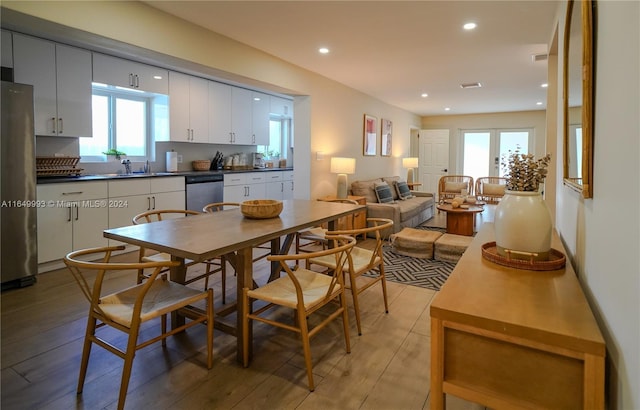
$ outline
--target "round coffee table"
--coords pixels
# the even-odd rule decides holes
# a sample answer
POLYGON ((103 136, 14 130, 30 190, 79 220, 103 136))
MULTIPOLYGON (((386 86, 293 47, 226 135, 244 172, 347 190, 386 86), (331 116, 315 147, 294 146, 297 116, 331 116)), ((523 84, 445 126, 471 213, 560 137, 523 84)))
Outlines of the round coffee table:
POLYGON ((437 209, 447 213, 446 233, 469 236, 473 236, 474 230, 474 226, 475 214, 483 212, 483 207, 470 204, 469 203, 468 208, 453 208, 451 204, 444 203, 437 206, 437 209))

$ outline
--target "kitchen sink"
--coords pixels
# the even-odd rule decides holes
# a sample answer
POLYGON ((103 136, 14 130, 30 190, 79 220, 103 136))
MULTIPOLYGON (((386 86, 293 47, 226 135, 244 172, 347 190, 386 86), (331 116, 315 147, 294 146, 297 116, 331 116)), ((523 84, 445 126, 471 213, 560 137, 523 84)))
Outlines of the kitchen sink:
POLYGON ((162 176, 172 176, 176 175, 175 173, 161 172, 155 173, 134 173, 130 174, 116 173, 94 174, 87 174, 82 176, 92 177, 115 178, 132 178, 139 177, 162 176))

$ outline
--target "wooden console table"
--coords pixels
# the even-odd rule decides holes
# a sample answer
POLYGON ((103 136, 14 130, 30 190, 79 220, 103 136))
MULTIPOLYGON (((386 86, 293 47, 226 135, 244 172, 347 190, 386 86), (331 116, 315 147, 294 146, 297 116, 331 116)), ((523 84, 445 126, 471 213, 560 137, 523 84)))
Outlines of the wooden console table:
MULTIPOLYGON (((516 269, 498 265, 482 258, 481 245, 494 240, 493 224, 485 223, 432 303, 430 308, 431 322, 431 409, 444 409, 446 393, 493 408, 569 408, 604 409, 604 373, 605 343, 576 276, 569 263, 561 270, 550 271, 533 271, 516 269)), ((565 253, 558 235, 554 232, 552 247, 565 253)))

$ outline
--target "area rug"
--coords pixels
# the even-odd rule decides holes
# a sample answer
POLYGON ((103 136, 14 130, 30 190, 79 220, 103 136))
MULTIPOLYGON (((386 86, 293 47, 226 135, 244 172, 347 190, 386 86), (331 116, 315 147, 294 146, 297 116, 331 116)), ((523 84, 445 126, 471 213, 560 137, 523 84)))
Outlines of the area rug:
POLYGON ((426 288, 438 291, 445 282, 456 265, 456 262, 450 262, 404 256, 394 253, 390 245, 383 245, 383 254, 385 265, 385 275, 387 280, 404 284, 426 288))

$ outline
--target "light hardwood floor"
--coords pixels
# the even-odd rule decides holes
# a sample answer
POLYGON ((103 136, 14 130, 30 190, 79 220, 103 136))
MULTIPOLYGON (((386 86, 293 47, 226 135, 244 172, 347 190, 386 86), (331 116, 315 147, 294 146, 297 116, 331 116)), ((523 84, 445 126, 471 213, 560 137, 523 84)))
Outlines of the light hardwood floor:
MULTIPOLYGON (((214 368, 208 372, 205 366, 205 326, 197 327, 169 339, 165 349, 158 343, 139 351, 134 362, 126 405, 127 409, 253 409, 425 409, 429 407, 430 338, 429 305, 436 291, 389 282, 389 313, 385 315, 379 286, 372 287, 361 295, 363 335, 357 336, 354 313, 350 311, 352 354, 346 354, 340 321, 336 321, 311 340, 316 391, 308 392, 302 350, 299 339, 291 332, 259 324, 254 325, 254 358, 249 368, 244 368, 236 362, 235 337, 216 331, 214 343, 214 368)), ((31 287, 3 292, 1 296, 1 409, 115 409, 123 361, 98 346, 93 347, 83 394, 75 394, 88 305, 68 271, 58 270, 39 275, 37 283, 31 287)), ((117 289, 128 285, 134 276, 116 275, 109 279, 107 287, 117 289)), ((448 401, 449 409, 470 409, 479 407, 451 396, 448 401)), ((257 264, 258 283, 265 280, 266 264, 262 261, 257 264)), ((100 329, 111 334, 114 343, 124 343, 123 335, 111 329, 100 329)), ((227 286, 229 300, 235 295, 234 279, 230 275, 227 286)), ((213 282, 217 309, 219 305, 219 275, 213 282)), ((152 334, 160 324, 153 322, 144 328, 144 334, 152 334)), ((136 253, 118 256, 121 260, 134 260, 136 253)), ((431 221, 442 224, 442 213, 431 221)))

